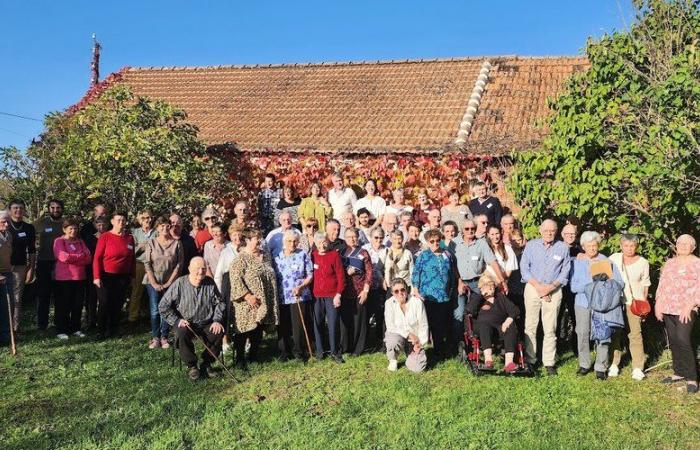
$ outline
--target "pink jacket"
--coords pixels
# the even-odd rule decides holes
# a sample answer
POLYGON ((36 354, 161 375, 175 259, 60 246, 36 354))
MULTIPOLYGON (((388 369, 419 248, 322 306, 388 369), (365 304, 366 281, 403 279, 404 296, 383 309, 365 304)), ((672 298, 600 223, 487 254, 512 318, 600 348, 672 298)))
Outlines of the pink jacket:
POLYGON ((56 259, 55 270, 55 280, 62 281, 77 281, 86 279, 86 275, 85 266, 90 265, 91 261, 91 253, 82 239, 77 239, 73 241, 69 241, 63 237, 59 237, 54 241, 53 250, 56 259))

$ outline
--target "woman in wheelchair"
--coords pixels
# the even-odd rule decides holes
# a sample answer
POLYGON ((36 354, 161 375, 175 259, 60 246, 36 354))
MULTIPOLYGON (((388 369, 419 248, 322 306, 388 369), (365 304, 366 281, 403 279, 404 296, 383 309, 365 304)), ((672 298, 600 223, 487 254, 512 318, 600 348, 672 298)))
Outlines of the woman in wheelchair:
POLYGON ((514 355, 516 348, 518 334, 516 322, 520 315, 518 307, 513 304, 503 292, 496 288, 496 281, 490 276, 484 273, 479 280, 478 286, 481 291, 481 295, 472 291, 467 309, 473 320, 474 331, 480 340, 483 351, 486 369, 493 369, 493 339, 496 334, 504 340, 505 358, 504 371, 509 374, 518 370, 518 365, 514 363, 514 355))

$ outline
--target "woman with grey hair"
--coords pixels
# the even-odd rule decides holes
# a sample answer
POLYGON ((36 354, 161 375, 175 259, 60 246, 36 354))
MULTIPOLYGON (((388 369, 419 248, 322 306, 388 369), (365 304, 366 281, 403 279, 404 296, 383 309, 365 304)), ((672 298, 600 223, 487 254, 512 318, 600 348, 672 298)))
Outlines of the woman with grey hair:
POLYGON ((644 258, 636 253, 638 245, 638 236, 631 234, 622 234, 620 240, 620 251, 611 255, 610 259, 621 273, 625 284, 623 292, 625 303, 625 329, 619 329, 613 338, 611 346, 613 350, 613 360, 608 372, 609 376, 614 377, 618 376, 623 347, 624 334, 627 333, 632 363, 632 378, 640 382, 644 377, 645 354, 642 335, 642 318, 632 313, 631 308, 633 300, 646 300, 648 296, 648 291, 651 284, 649 262, 644 258))
POLYGON ((700 305, 700 259, 694 253, 697 247, 696 240, 690 235, 680 235, 676 242, 676 256, 668 260, 662 268, 658 287, 656 293, 655 315, 657 319, 664 322, 672 355, 673 369, 673 375, 662 380, 662 384, 686 381, 688 393, 698 393, 698 374, 694 348, 691 341, 693 327, 698 315, 698 309, 700 305))
POLYGON ((384 335, 384 306, 388 285, 385 280, 385 269, 387 257, 387 248, 384 244, 385 232, 381 227, 375 227, 370 234, 370 242, 363 247, 369 254, 373 270, 372 281, 367 301, 370 310, 369 315, 374 317, 375 332, 374 341, 377 347, 381 347, 384 335))
POLYGON ((403 279, 406 283, 410 294, 411 284, 411 278, 413 270, 413 265, 414 261, 412 252, 404 247, 403 242, 403 233, 399 230, 390 233, 391 246, 387 250, 387 254, 384 271, 385 284, 389 287, 394 279, 399 278, 403 279))
MULTIPOLYGON (((611 264, 607 257, 599 253, 599 247, 602 237, 596 231, 586 231, 581 235, 580 242, 584 252, 573 263, 571 282, 571 290, 575 295, 574 308, 575 312, 579 367, 577 374, 582 377, 591 371, 590 347, 593 309, 592 300, 586 293, 586 287, 594 281, 593 276, 600 272, 611 274, 613 279, 618 282, 620 287, 625 285, 617 268, 611 264)), ((608 357, 610 339, 595 339, 596 349, 596 356, 594 369, 599 380, 607 379, 608 357)))
POLYGON ((5 344, 10 342, 10 333, 11 319, 8 314, 8 307, 7 303, 9 296, 13 291, 11 256, 12 252, 12 235, 8 230, 11 218, 7 210, 2 210, 0 213, 0 344, 5 344))
POLYGON ((385 302, 384 311, 385 321, 387 330, 384 339, 387 357, 389 361, 388 370, 394 372, 398 367, 397 355, 403 350, 407 356, 405 365, 408 370, 415 373, 423 372, 427 365, 427 358, 424 348, 428 341, 429 333, 428 319, 423 302, 415 296, 410 296, 408 292, 408 286, 405 280, 401 278, 397 278, 391 282, 391 290, 392 296, 385 302))

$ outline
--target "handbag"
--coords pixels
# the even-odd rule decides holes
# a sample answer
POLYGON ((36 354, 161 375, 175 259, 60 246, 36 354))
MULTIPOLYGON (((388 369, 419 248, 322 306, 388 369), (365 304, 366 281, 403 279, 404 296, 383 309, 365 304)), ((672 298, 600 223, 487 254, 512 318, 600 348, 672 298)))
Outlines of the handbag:
MULTIPOLYGON (((630 311, 635 315, 641 318, 641 319, 645 319, 651 312, 651 306, 649 302, 645 299, 633 299, 630 307, 630 311)), ((622 260, 621 263, 625 277, 627 278, 627 284, 631 283, 626 269, 626 265, 624 264, 624 260, 622 260)), ((631 286, 630 291, 631 293, 631 286)))

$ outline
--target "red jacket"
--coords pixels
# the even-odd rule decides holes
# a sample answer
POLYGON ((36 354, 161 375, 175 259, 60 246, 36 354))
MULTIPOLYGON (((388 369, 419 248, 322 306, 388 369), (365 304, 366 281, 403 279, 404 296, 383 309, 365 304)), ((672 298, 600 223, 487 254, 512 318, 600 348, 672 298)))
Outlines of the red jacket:
POLYGON ((195 236, 195 241, 200 257, 203 253, 204 246, 206 242, 213 239, 213 238, 207 228, 198 231, 195 236))
POLYGON ((315 248, 312 253, 312 261, 314 265, 313 282, 313 295, 317 298, 331 298, 338 294, 342 293, 345 287, 345 271, 343 267, 339 253, 336 251, 331 251, 321 255, 315 248))
POLYGON ((104 232, 98 239, 93 262, 93 275, 94 279, 101 279, 101 274, 106 272, 112 274, 126 274, 134 276, 135 263, 134 240, 132 234, 118 235, 111 232, 104 232))

